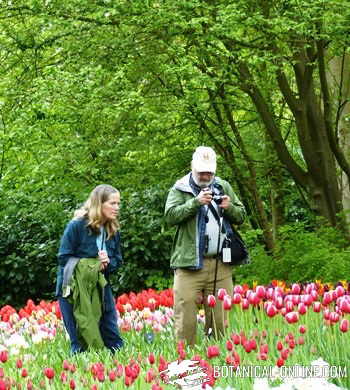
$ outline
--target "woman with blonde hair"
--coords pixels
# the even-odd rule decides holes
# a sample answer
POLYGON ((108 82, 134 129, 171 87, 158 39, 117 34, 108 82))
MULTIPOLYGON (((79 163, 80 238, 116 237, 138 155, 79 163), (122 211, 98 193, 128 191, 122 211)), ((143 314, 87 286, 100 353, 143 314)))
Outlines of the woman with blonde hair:
POLYGON ((92 191, 83 206, 74 213, 74 217, 67 225, 61 240, 58 256, 58 271, 56 292, 65 327, 70 337, 72 353, 80 352, 90 347, 99 347, 104 346, 114 352, 122 347, 123 343, 118 331, 115 303, 109 281, 109 275, 117 269, 121 263, 120 239, 118 215, 120 200, 120 192, 110 185, 100 184, 92 191), (85 274, 82 278, 89 281, 85 287, 79 278, 87 269, 90 273, 87 279, 85 274), (90 318, 97 312, 99 318, 90 318), (100 294, 95 293, 100 286, 100 294), (93 283, 93 290, 89 289, 93 283))

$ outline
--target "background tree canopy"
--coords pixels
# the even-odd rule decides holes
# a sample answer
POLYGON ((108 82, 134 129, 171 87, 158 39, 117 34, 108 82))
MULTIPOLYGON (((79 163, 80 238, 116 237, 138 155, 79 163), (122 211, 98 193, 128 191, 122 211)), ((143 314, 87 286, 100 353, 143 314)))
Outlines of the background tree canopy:
POLYGON ((252 250, 253 266, 237 269, 235 274, 238 281, 266 280, 277 276, 301 281, 320 276, 330 279, 348 278, 349 253, 348 248, 350 149, 350 81, 349 30, 350 10, 345 0, 267 1, 137 0, 133 1, 83 0, 8 0, 0 3, 0 276, 7 282, 0 287, 2 302, 20 302, 28 297, 52 297, 58 243, 64 227, 74 211, 96 184, 109 183, 119 188, 122 194, 122 228, 125 264, 114 280, 115 291, 120 292, 150 286, 161 288, 172 282, 168 263, 173 231, 164 226, 162 217, 167 191, 176 179, 188 171, 193 150, 198 144, 213 145, 219 156, 218 174, 232 184, 248 211, 248 219, 242 230, 252 250))

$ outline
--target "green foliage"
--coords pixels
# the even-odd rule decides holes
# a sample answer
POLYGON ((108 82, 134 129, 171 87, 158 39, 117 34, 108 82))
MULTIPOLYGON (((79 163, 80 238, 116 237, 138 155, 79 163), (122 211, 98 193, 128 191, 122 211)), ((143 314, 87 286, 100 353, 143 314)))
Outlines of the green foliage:
POLYGON ((7 203, 5 208, 0 209, 0 229, 1 233, 0 246, 1 261, 0 266, 0 276, 3 282, 0 287, 1 304, 8 304, 19 305, 30 297, 46 299, 53 298, 54 286, 56 275, 56 256, 58 248, 60 235, 63 229, 70 205, 70 199, 59 199, 53 194, 43 193, 37 196, 18 191, 14 192, 7 192, 11 197, 11 201, 7 203))
POLYGON ((271 280, 276 279, 283 280, 290 283, 295 282, 308 282, 316 280, 320 280, 328 282, 335 282, 349 279, 350 259, 350 252, 348 244, 341 233, 334 228, 323 226, 316 230, 308 228, 304 223, 298 223, 284 226, 281 230, 281 235, 274 256, 269 256, 263 249, 261 245, 256 244, 250 251, 252 261, 249 265, 237 267, 234 273, 236 283, 251 283, 254 281, 264 284, 268 284, 271 280))

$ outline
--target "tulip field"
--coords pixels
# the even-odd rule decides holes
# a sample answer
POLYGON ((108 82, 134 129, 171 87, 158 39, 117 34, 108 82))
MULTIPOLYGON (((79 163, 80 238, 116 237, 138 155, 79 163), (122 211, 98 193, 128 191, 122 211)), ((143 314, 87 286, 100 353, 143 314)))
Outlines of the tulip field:
POLYGON ((90 351, 70 356, 68 339, 65 332, 57 302, 40 302, 36 304, 30 299, 19 311, 7 304, 0 309, 0 390, 21 389, 173 389, 177 388, 191 389, 263 390, 272 389, 287 390, 326 389, 350 389, 350 285, 341 281, 337 285, 323 284, 318 281, 312 283, 287 285, 281 281, 274 281, 268 286, 235 285, 233 296, 227 294, 225 290, 219 290, 217 297, 209 296, 207 302, 202 302, 212 307, 221 303, 228 314, 225 335, 219 339, 204 336, 204 309, 198 305, 198 344, 191 348, 183 343, 176 343, 173 333, 174 329, 173 294, 171 289, 157 292, 151 289, 136 293, 124 294, 116 298, 116 307, 119 313, 119 328, 125 343, 124 347, 113 355, 108 350, 90 351), (192 377, 188 372, 169 377, 169 367, 189 360, 195 361, 203 379, 186 386, 183 378, 192 377))

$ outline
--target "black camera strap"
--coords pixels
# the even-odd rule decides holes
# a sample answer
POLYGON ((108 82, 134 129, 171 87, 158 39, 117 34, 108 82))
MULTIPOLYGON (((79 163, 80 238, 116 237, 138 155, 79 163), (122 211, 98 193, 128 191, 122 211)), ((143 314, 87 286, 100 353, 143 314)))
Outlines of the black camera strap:
MULTIPOLYGON (((219 226, 218 233, 217 249, 215 259, 215 270, 214 277, 213 294, 212 294, 215 298, 216 294, 216 285, 217 281, 218 265, 219 258, 220 242, 220 234, 223 227, 223 217, 220 218, 218 211, 215 208, 212 204, 213 203, 209 203, 208 207, 211 211, 213 215, 219 226)), ((213 311, 211 311, 210 325, 207 329, 211 329, 213 324, 213 311)), ((223 209, 220 213, 221 214, 223 213, 223 209)))

